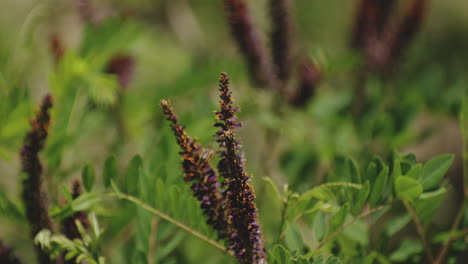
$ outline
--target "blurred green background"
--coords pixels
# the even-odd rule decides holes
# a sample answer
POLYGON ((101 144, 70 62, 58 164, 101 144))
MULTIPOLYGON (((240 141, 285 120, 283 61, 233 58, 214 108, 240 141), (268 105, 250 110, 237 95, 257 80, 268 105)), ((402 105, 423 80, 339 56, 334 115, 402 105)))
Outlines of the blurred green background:
MULTIPOLYGON (((406 51, 390 81, 373 74, 364 84, 369 100, 368 108, 359 117, 353 117, 348 110, 361 61, 358 54, 348 47, 357 1, 319 1, 301 0, 293 1, 294 43, 297 57, 308 56, 321 67, 325 77, 318 87, 315 95, 302 110, 280 101, 275 94, 255 86, 249 79, 244 60, 231 36, 220 0, 160 0, 90 1, 97 24, 82 20, 83 10, 77 7, 77 1, 41 0, 1 0, 0 8, 0 193, 21 208, 19 151, 31 117, 42 97, 49 91, 55 96, 51 133, 41 157, 45 165, 45 176, 51 205, 59 205, 63 199, 58 186, 68 186, 72 179, 79 178, 84 164, 93 164, 100 178, 103 163, 110 154, 116 156, 122 177, 131 158, 136 154, 142 155, 147 181, 148 203, 171 212, 171 200, 184 200, 193 208, 197 207, 182 179, 177 146, 159 108, 159 99, 170 99, 190 135, 198 137, 205 146, 214 148, 213 110, 217 109, 217 80, 220 72, 227 72, 232 80, 233 96, 241 107, 240 118, 245 125, 238 131, 246 154, 248 171, 253 174, 267 246, 274 244, 279 205, 272 204, 267 183, 262 178, 269 177, 282 191, 285 185, 297 192, 302 192, 320 183, 334 180, 336 163, 351 155, 362 167, 375 153, 389 159, 394 151, 414 152, 421 162, 441 153, 454 153, 456 158, 448 176, 453 186, 444 206, 434 219, 436 227, 444 228, 451 223, 462 190, 456 186, 462 181, 462 137, 458 117, 467 94, 468 72, 468 2, 461 0, 432 0, 421 29, 406 51), (116 76, 105 73, 106 65, 115 55, 131 56, 135 63, 128 87, 120 87, 116 76), (64 58, 55 64, 50 41, 55 37, 59 38, 65 50, 64 58)), ((151 217, 132 219, 137 209, 128 204, 110 200, 94 206, 105 232, 103 249, 109 263, 132 263, 139 258, 147 258, 148 249, 139 242, 152 232, 157 232, 153 260, 159 263, 229 263, 230 259, 171 225, 151 217), (135 256, 141 251, 144 256, 135 256)), ((0 239, 13 246, 26 263, 34 263, 28 229, 24 217, 6 215, 0 218, 0 239)), ((266 0, 248 1, 256 24, 265 36, 271 30, 266 0)), ((290 234, 285 242, 291 249, 300 249, 309 243, 290 234)), ((214 236, 202 222, 197 227, 214 236)), ((202 218, 201 213, 193 210, 197 220, 202 218)))

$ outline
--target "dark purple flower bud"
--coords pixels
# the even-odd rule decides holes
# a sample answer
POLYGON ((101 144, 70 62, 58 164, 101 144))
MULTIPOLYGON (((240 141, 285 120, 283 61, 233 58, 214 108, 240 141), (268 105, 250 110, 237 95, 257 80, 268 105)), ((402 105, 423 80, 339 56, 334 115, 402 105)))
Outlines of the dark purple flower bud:
POLYGON ((229 79, 226 73, 222 73, 219 80, 220 102, 220 110, 216 117, 219 123, 223 124, 222 128, 217 133, 219 145, 222 149, 221 156, 222 158, 219 164, 218 169, 221 175, 225 177, 226 194, 226 209, 228 216, 228 228, 229 248, 231 248, 241 263, 253 263, 257 264, 266 262, 266 256, 260 227, 257 223, 258 215, 256 206, 254 202, 255 196, 253 190, 253 186, 249 183, 251 176, 246 172, 245 163, 242 155, 239 151, 240 145, 235 136, 235 129, 238 124, 234 122, 236 115, 233 106, 233 100, 229 85, 229 79))

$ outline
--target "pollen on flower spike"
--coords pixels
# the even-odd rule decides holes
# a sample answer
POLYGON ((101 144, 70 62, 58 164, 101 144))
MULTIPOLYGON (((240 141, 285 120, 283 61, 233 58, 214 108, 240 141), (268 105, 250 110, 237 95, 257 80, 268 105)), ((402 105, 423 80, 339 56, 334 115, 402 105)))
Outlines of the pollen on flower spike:
POLYGON ((192 182, 191 189, 193 194, 200 203, 200 207, 208 218, 206 222, 214 228, 218 233, 220 239, 226 237, 227 227, 227 222, 224 207, 224 196, 218 178, 216 171, 212 168, 209 162, 210 158, 210 154, 199 144, 195 138, 188 136, 183 126, 179 124, 177 116, 174 113, 170 102, 166 100, 161 100, 160 103, 167 120, 171 122, 171 127, 177 142, 181 150, 180 154, 182 158, 182 169, 184 173, 184 179, 188 182, 192 182))
POLYGON ((246 171, 245 159, 242 152, 240 152, 240 144, 236 138, 235 129, 239 127, 241 123, 236 123, 238 107, 233 107, 233 99, 229 84, 229 79, 226 73, 221 73, 219 81, 220 102, 219 100, 220 110, 216 113, 217 122, 213 125, 219 129, 216 134, 218 143, 221 150, 221 159, 218 165, 218 170, 225 179, 224 185, 226 186, 226 209, 228 216, 228 236, 229 248, 233 250, 235 255, 241 263, 250 264, 266 263, 266 257, 261 229, 258 223, 258 215, 256 206, 254 202, 255 196, 252 185, 249 184, 250 176, 246 171))

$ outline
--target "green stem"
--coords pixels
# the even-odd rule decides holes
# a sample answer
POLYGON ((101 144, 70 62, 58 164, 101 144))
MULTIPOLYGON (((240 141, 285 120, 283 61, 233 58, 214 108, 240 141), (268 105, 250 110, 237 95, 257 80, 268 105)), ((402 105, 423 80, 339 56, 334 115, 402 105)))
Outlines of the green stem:
POLYGON ((125 199, 158 216, 163 219, 173 224, 206 242, 226 253, 226 252, 232 255, 232 253, 228 252, 225 247, 212 240, 182 223, 173 218, 166 214, 165 214, 158 210, 148 205, 136 198, 119 192, 116 192, 111 194, 116 196, 122 199, 125 199))
POLYGON ((326 239, 319 243, 319 245, 313 250, 315 251, 319 250, 321 248, 340 234, 347 228, 353 224, 353 223, 362 218, 364 218, 376 212, 386 208, 388 206, 384 205, 372 209, 366 212, 365 212, 358 216, 354 217, 351 221, 346 224, 342 226, 336 231, 326 238, 326 239))
MULTIPOLYGON (((451 244, 456 238, 453 237, 451 238, 445 242, 434 262, 436 264, 440 264, 444 263, 445 258, 447 254, 451 244)), ((453 232, 457 229, 461 222, 463 218, 465 206, 467 203, 467 199, 465 199, 463 203, 461 205, 454 222, 451 228, 452 233, 453 232)))
POLYGON ((410 215, 416 227, 418 233, 422 241, 426 255, 428 259, 429 263, 434 263, 434 259, 433 254, 427 239, 424 228, 415 211, 408 201, 404 200, 402 200, 403 203, 406 209, 410 215))

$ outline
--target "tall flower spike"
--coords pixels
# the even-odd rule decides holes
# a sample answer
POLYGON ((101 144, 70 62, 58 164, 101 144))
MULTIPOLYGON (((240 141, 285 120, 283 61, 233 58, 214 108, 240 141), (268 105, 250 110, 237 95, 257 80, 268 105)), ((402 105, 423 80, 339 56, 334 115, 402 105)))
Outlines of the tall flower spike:
POLYGON ((370 35, 376 34, 377 16, 379 6, 377 0, 361 0, 356 12, 353 31, 351 39, 351 47, 358 49, 364 49, 370 35))
MULTIPOLYGON (((22 171, 25 175, 23 182, 23 186, 22 195, 25 206, 26 215, 30 225, 32 239, 37 233, 43 229, 52 229, 52 221, 48 214, 47 199, 45 194, 42 189, 42 166, 40 162, 38 154, 42 149, 48 134, 48 129, 50 121, 50 116, 49 111, 53 104, 51 95, 47 95, 44 99, 35 119, 31 121, 32 130, 27 134, 20 154, 22 165, 22 171)), ((38 263, 43 264, 55 263, 49 259, 49 255, 40 248, 36 246, 36 250, 38 255, 38 263)))
POLYGON ((399 58, 403 53, 420 28, 426 12, 427 7, 429 4, 429 0, 413 0, 409 7, 405 12, 398 23, 393 28, 389 29, 387 34, 383 38, 383 42, 388 44, 387 61, 389 67, 393 66, 399 58))
POLYGON ((17 258, 12 249, 6 246, 0 240, 0 263, 5 264, 21 264, 22 262, 17 258))
POLYGON ((244 0, 224 0, 225 11, 227 15, 232 34, 236 41, 242 54, 243 54, 247 62, 252 79, 260 85, 271 88, 274 88, 276 84, 276 78, 273 72, 272 65, 268 55, 266 47, 253 23, 247 4, 244 0))
POLYGON ((222 149, 220 161, 218 167, 220 174, 225 177, 226 193, 226 209, 228 216, 228 234, 229 246, 234 252, 240 263, 253 264, 266 263, 266 257, 260 225, 258 221, 258 214, 256 206, 254 202, 255 197, 254 190, 249 181, 251 176, 246 173, 244 155, 239 151, 240 145, 236 138, 234 128, 241 126, 237 121, 236 113, 239 108, 233 106, 233 100, 229 85, 229 79, 226 73, 222 73, 219 80, 220 102, 220 111, 216 113, 217 122, 213 125, 219 128, 216 134, 218 138, 217 141, 222 149))
POLYGON ((290 13, 290 0, 270 0, 270 6, 271 20, 273 29, 271 34, 272 48, 272 56, 275 67, 276 74, 279 80, 283 81, 287 81, 290 77, 292 65, 292 29, 290 13))
POLYGON ((180 154, 183 160, 182 166, 185 177, 184 178, 186 182, 192 182, 191 188, 194 196, 197 198, 204 213, 208 218, 207 223, 213 227, 218 233, 220 239, 226 237, 227 223, 226 216, 224 210, 224 196, 219 182, 217 172, 210 166, 209 161, 210 155, 196 140, 187 135, 183 126, 178 123, 178 119, 174 113, 171 104, 165 100, 161 100, 160 104, 167 119, 170 123, 178 144, 182 150, 180 154))

